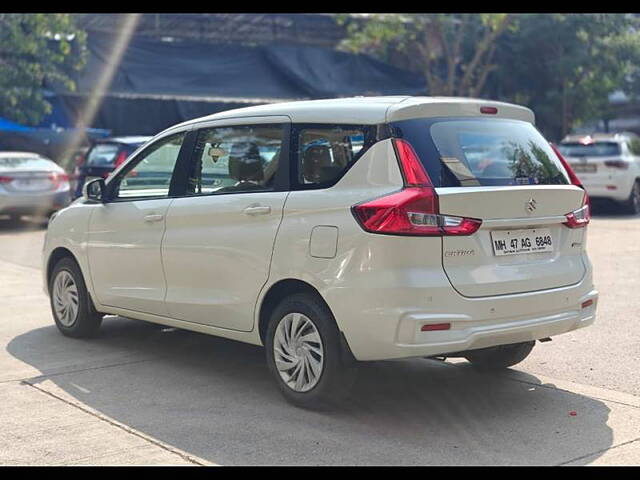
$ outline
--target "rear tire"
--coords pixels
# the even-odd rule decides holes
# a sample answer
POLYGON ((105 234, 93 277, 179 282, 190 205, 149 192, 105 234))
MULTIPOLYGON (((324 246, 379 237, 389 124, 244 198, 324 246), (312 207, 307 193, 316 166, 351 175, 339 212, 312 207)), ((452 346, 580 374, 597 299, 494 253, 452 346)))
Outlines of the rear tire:
POLYGON ((628 199, 623 204, 623 208, 625 212, 632 215, 636 215, 640 214, 640 180, 636 180, 632 188, 628 199))
POLYGON ((498 370, 507 368, 523 361, 530 353, 535 345, 535 341, 511 344, 469 351, 465 353, 464 357, 476 368, 480 370, 498 370))
POLYGON ((50 304, 55 323, 61 333, 67 336, 77 338, 83 338, 95 336, 101 324, 102 316, 95 309, 88 293, 81 271, 76 261, 68 256, 58 261, 54 267, 49 282, 50 304))
POLYGON ((268 367, 284 397, 291 403, 299 407, 318 409, 325 408, 344 400, 348 395, 355 379, 356 373, 356 364, 345 357, 340 340, 340 334, 331 311, 320 299, 310 294, 294 294, 281 301, 271 314, 265 338, 265 347, 268 367))

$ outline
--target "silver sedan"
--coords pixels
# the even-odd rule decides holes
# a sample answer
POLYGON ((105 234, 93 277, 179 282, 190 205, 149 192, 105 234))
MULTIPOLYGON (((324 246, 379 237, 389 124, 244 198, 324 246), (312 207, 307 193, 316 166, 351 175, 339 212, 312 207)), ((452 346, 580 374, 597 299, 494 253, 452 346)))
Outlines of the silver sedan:
POLYGON ((49 216, 54 212, 67 206, 71 201, 69 180, 65 170, 52 161, 36 153, 24 152, 5 152, 0 152, 0 215, 7 215, 16 218, 22 215, 49 216))

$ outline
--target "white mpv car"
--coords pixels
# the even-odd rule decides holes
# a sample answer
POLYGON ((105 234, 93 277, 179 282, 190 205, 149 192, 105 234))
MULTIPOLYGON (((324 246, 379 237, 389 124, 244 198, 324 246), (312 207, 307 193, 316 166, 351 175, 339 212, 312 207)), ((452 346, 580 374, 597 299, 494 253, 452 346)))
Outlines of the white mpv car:
POLYGON ((98 179, 86 184, 84 196, 55 216, 50 223, 44 247, 44 276, 55 322, 63 334, 78 338, 96 333, 104 314, 113 314, 265 346, 268 365, 285 398, 300 406, 318 406, 347 392, 358 361, 441 356, 464 357, 480 368, 505 368, 524 360, 538 340, 586 326, 594 322, 597 299, 585 246, 589 211, 585 191, 534 126, 532 110, 516 105, 481 100, 398 96, 292 102, 232 110, 186 122, 163 131, 131 155, 106 181, 98 179))

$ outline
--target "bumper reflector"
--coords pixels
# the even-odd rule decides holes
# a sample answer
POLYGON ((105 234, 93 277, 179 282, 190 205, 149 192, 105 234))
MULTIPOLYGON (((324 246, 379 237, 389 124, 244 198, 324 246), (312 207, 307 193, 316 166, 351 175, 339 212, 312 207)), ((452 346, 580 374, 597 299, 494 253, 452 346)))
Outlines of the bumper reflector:
POLYGON ((438 324, 428 324, 422 325, 421 330, 422 331, 431 331, 444 330, 448 330, 452 327, 450 323, 440 323, 438 324))
POLYGON ((581 304, 581 308, 586 308, 592 305, 593 305, 594 301, 593 299, 589 299, 581 304))

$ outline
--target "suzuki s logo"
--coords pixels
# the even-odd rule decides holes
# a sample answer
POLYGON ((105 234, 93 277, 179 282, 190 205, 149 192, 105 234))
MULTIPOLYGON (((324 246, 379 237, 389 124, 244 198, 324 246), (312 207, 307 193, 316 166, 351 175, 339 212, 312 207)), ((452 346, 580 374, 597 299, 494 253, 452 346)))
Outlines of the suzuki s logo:
POLYGON ((532 213, 537 207, 537 202, 532 198, 528 200, 525 205, 525 208, 528 213, 532 213))

